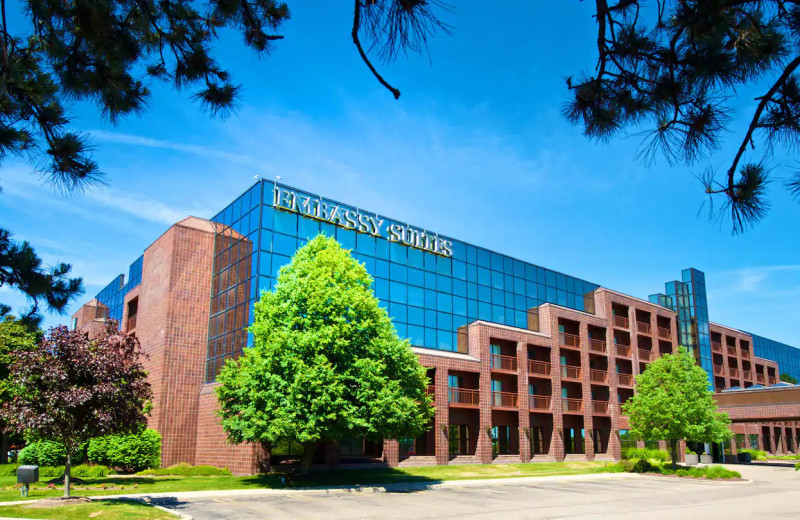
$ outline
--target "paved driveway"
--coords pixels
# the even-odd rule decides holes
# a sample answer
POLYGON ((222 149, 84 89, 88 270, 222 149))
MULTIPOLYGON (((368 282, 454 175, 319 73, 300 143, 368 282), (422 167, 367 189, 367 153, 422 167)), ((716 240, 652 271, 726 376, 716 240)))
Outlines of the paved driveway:
POLYGON ((660 477, 625 476, 619 479, 572 481, 544 481, 537 483, 492 485, 491 480, 481 487, 440 489, 400 493, 300 494, 265 497, 209 498, 195 499, 164 505, 189 514, 197 520, 216 519, 400 519, 404 520, 500 518, 504 520, 536 518, 559 519, 716 519, 800 519, 800 474, 790 467, 730 466, 754 482, 710 482, 660 477))

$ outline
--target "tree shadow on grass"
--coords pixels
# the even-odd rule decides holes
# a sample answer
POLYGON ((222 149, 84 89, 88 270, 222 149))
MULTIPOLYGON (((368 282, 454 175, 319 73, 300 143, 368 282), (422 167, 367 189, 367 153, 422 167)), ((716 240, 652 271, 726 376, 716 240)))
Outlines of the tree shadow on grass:
POLYGON ((383 468, 359 469, 335 469, 313 470, 307 473, 296 471, 286 471, 243 478, 242 482, 253 488, 292 489, 322 487, 357 487, 381 485, 406 484, 415 484, 421 486, 438 484, 443 480, 419 475, 412 475, 399 469, 382 467, 383 468))

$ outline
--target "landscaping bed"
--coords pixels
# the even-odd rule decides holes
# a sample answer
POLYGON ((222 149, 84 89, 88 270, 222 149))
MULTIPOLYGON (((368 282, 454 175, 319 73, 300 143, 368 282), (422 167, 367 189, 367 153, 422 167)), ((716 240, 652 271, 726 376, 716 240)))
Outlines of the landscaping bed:
POLYGON ((144 503, 129 501, 103 500, 93 501, 73 501, 47 500, 36 503, 14 506, 0 506, 0 517, 69 520, 82 520, 92 518, 98 518, 104 520, 174 520, 179 517, 173 514, 144 503))

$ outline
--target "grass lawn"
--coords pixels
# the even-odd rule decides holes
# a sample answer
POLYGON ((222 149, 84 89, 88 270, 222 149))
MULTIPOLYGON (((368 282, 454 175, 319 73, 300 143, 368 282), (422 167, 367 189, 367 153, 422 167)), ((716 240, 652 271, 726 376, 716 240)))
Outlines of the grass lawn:
POLYGON ((6 506, 0 507, 0 517, 47 519, 70 520, 82 520, 92 518, 97 518, 103 520, 176 520, 176 516, 148 505, 130 502, 106 500, 89 503, 48 507, 6 506))
MULTIPOLYGON (((436 466, 408 468, 385 468, 320 471, 301 476, 290 474, 274 474, 266 476, 235 477, 227 476, 152 476, 87 478, 72 487, 72 496, 215 490, 300 487, 313 486, 354 485, 407 482, 428 482, 433 483, 446 480, 483 479, 538 476, 569 475, 602 472, 609 463, 576 461, 564 462, 520 464, 436 466)), ((19 490, 15 488, 16 477, 0 477, 0 501, 21 500, 19 490)), ((63 495, 63 486, 48 487, 46 483, 38 483, 31 487, 28 499, 56 497, 63 495)))

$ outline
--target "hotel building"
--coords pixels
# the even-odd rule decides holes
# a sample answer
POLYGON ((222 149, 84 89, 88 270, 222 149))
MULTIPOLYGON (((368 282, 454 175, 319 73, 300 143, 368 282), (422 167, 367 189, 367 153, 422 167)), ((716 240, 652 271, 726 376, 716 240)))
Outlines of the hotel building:
MULTIPOLYGON (((261 456, 258 445, 229 446, 215 416, 215 377, 226 360, 237 356, 254 342, 246 329, 253 319, 252 307, 261 292, 273 289, 279 270, 306 241, 321 232, 334 237, 373 275, 375 293, 390 315, 399 335, 408 338, 429 376, 436 409, 432 428, 419 439, 385 439, 381 444, 353 438, 336 448, 320 446, 319 460, 348 462, 379 460, 391 465, 519 462, 573 459, 619 459, 621 447, 635 443, 627 437, 628 421, 620 405, 633 396, 635 378, 651 361, 684 345, 691 349, 725 410, 733 411, 735 442, 713 448, 718 459, 745 446, 780 452, 796 451, 800 425, 800 388, 778 382, 782 372, 800 380, 800 349, 709 321, 704 274, 696 269, 683 270, 679 280, 667 282, 663 292, 641 299, 365 210, 263 179, 209 220, 190 216, 170 227, 132 263, 127 276, 120 275, 73 315, 73 327, 95 335, 107 318, 119 320, 122 329, 137 336, 149 358, 146 363, 155 398, 149 425, 163 435, 163 465, 181 462, 226 466, 239 475, 257 472, 261 456)), ((282 449, 290 455, 294 446, 289 442, 282 449)))

